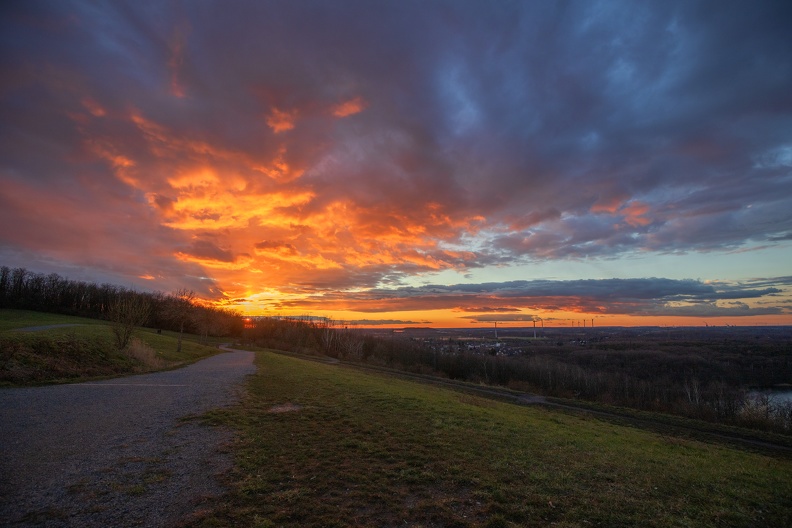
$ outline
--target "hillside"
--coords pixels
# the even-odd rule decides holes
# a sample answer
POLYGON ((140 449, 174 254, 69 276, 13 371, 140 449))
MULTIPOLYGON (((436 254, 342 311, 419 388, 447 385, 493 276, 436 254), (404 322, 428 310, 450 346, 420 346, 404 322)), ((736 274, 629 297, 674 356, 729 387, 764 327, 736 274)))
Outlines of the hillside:
POLYGON ((208 420, 238 428, 242 437, 233 447, 238 465, 228 480, 231 492, 194 519, 192 526, 523 526, 540 525, 573 526, 787 526, 792 524, 792 460, 774 457, 603 422, 595 418, 534 407, 521 407, 415 382, 262 352, 258 356, 258 374, 250 380, 248 398, 237 408, 212 412, 208 420))
POLYGON ((131 345, 123 351, 119 351, 114 343, 111 329, 107 322, 94 319, 22 310, 2 309, 0 313, 0 385, 28 385, 58 382, 69 382, 165 369, 189 363, 218 352, 215 347, 199 344, 199 336, 186 334, 181 352, 177 352, 177 333, 141 328, 136 330, 131 345))

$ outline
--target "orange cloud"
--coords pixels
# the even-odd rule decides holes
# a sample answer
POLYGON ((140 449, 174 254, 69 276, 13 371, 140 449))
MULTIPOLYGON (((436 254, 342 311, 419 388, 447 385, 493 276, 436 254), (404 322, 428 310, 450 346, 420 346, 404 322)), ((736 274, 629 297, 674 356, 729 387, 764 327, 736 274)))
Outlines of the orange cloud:
POLYGON ((280 133, 294 128, 298 114, 296 110, 289 111, 281 110, 277 108, 273 108, 271 113, 266 118, 267 125, 276 133, 280 133))
POLYGON ((280 255, 296 255, 298 252, 296 248, 293 244, 283 241, 266 241, 266 240, 255 244, 255 250, 263 254, 270 253, 276 253, 280 255))
POLYGON ((646 226, 653 221, 645 216, 650 210, 649 204, 638 201, 625 201, 625 196, 620 195, 613 197, 599 200, 589 209, 593 213, 604 213, 614 215, 618 214, 622 216, 627 224, 633 227, 646 226))
POLYGON ((291 166, 285 159, 287 151, 285 146, 281 146, 276 157, 270 162, 269 166, 260 165, 252 168, 255 170, 265 174, 277 181, 286 183, 296 179, 303 175, 303 170, 291 166))
POLYGON ((600 198, 594 203, 590 209, 592 213, 604 213, 615 214, 623 205, 628 197, 627 195, 616 195, 616 196, 600 198))
POLYGON ((87 139, 84 144, 86 150, 101 159, 105 160, 112 167, 117 178, 128 185, 134 188, 139 188, 141 184, 131 169, 135 168, 135 162, 131 159, 117 150, 114 144, 108 141, 100 139, 87 139))
POLYGON ((177 251, 173 254, 179 259, 186 262, 196 263, 204 267, 214 269, 221 269, 227 271, 238 271, 243 270, 249 266, 252 261, 251 257, 247 255, 239 255, 231 261, 221 260, 217 260, 214 258, 194 255, 181 251, 177 251))
MULTIPOLYGON (((304 204, 314 198, 311 192, 281 192, 238 194, 220 185, 209 185, 188 189, 182 189, 171 205, 171 215, 164 219, 163 224, 180 230, 236 228, 245 229, 252 224, 260 226, 272 225, 276 226, 287 225, 296 219, 287 209, 304 204)), ((152 194, 148 200, 154 205, 157 198, 152 194)))
POLYGON ((380 207, 365 208, 350 201, 337 201, 302 219, 304 227, 301 238, 310 245, 302 253, 317 252, 333 261, 360 268, 387 265, 409 265, 428 270, 456 268, 461 260, 475 258, 472 252, 439 251, 434 226, 442 223, 445 217, 436 210, 436 205, 417 211, 413 216, 395 209, 385 210, 380 207))
POLYGON ((90 98, 83 98, 81 102, 84 107, 89 111, 89 113, 95 117, 104 117, 107 113, 105 109, 96 101, 90 98))
POLYGON ((644 217, 650 210, 649 205, 641 202, 633 201, 621 208, 619 212, 624 215, 624 221, 632 227, 645 226, 651 223, 651 219, 644 217))
POLYGON ((337 117, 341 118, 356 114, 362 111, 366 108, 366 102, 360 97, 356 97, 352 99, 339 104, 332 109, 332 114, 337 117))
MULTIPOLYGON (((252 160, 250 155, 237 151, 221 147, 205 141, 193 139, 182 134, 175 132, 144 116, 138 110, 132 110, 129 115, 129 120, 136 125, 154 156, 165 159, 175 159, 182 163, 187 163, 195 159, 206 159, 210 158, 215 161, 222 161, 235 163, 244 166, 251 166, 252 160)), ((123 148, 123 142, 118 148, 123 148)))

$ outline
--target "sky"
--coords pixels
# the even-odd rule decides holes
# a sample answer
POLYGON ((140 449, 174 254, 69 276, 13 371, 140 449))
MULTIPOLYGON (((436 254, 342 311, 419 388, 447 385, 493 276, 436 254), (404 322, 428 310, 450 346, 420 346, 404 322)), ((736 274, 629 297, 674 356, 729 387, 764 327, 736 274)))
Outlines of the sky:
POLYGON ((786 1, 396 1, 4 1, 0 7, 0 265, 148 291, 193 290, 202 300, 250 315, 309 315, 363 327, 441 327, 623 325, 792 325, 792 4, 786 1))

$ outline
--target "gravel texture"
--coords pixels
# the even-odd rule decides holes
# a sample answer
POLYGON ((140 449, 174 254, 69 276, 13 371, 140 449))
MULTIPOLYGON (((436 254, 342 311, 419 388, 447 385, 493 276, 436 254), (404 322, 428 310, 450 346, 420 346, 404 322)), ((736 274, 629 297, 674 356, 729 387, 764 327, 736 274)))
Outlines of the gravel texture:
POLYGON ((157 527, 174 525, 200 511, 202 501, 223 493, 218 477, 231 466, 230 455, 223 452, 223 446, 231 440, 231 432, 184 418, 194 417, 208 410, 234 403, 240 395, 245 376, 254 373, 253 352, 229 351, 177 370, 120 378, 98 382, 30 388, 0 389, 0 526, 83 527, 134 526, 157 527))

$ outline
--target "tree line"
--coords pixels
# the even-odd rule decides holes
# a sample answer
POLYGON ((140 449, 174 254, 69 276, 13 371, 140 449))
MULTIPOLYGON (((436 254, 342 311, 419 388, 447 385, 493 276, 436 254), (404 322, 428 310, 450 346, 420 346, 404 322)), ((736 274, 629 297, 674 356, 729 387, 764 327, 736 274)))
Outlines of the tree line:
POLYGON ((179 332, 179 349, 181 345, 181 335, 185 332, 196 333, 203 337, 239 335, 244 324, 241 315, 236 312, 202 304, 196 301, 194 292, 184 289, 169 293, 159 292, 143 292, 110 284, 99 284, 68 279, 54 273, 48 274, 35 273, 23 268, 12 268, 0 266, 0 308, 13 308, 63 314, 105 320, 111 323, 119 348, 125 347, 135 326, 139 326, 179 332))

